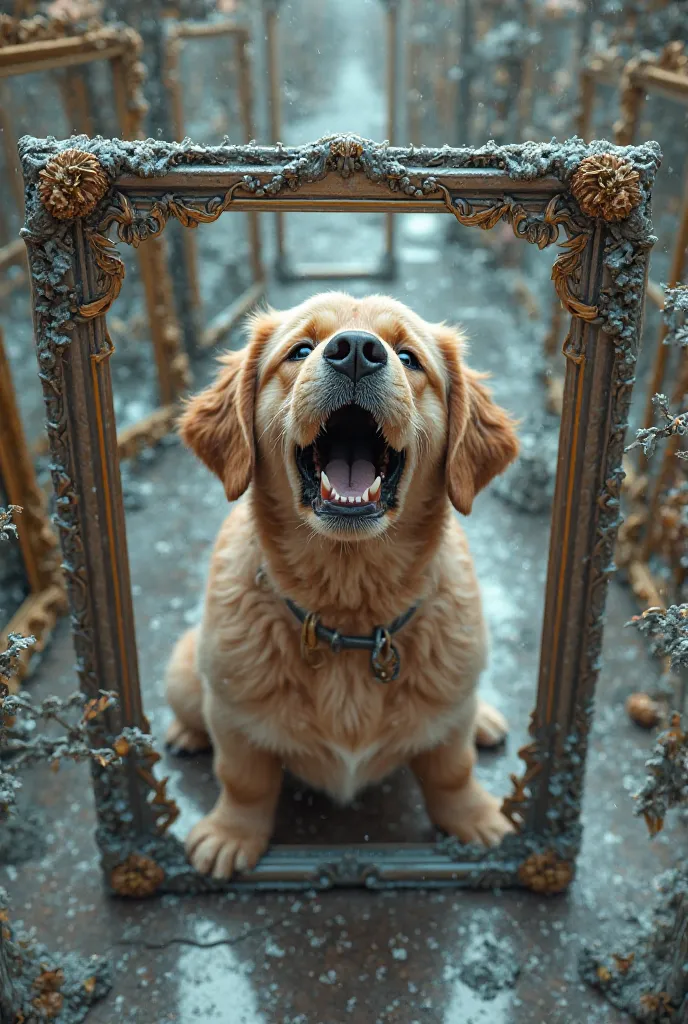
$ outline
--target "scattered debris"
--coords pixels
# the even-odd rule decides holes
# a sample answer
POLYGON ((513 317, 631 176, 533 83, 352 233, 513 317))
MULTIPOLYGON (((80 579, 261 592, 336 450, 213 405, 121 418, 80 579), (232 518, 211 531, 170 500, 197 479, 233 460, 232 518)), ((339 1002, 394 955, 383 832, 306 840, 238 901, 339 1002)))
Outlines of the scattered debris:
POLYGON ((521 967, 512 943, 507 939, 499 939, 494 935, 473 936, 468 948, 463 954, 460 961, 460 979, 485 1000, 493 1000, 501 990, 513 988, 519 976, 521 967))

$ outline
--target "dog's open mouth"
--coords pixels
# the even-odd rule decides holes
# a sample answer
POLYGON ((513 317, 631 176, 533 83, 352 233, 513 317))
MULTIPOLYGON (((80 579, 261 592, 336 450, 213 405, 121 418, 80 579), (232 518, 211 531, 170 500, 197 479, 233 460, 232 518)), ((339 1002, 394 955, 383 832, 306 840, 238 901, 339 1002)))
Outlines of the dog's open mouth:
POLYGON ((329 417, 313 444, 296 450, 296 461, 302 480, 303 503, 312 507, 317 515, 353 519, 379 518, 396 505, 397 490, 404 466, 404 454, 388 445, 376 420, 370 413, 355 405, 348 405, 338 410, 329 417))

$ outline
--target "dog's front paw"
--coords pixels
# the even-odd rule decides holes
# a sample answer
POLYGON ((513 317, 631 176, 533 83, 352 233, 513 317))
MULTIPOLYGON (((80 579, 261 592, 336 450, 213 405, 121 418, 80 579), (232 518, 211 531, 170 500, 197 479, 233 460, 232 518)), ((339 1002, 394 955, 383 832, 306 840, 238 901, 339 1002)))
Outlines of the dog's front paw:
POLYGON ((184 755, 188 756, 211 749, 211 740, 207 733, 186 726, 179 720, 175 718, 167 730, 165 744, 172 753, 179 756, 184 755))
POLYGON ((504 715, 491 705, 479 698, 475 722, 475 740, 478 747, 496 747, 504 741, 508 733, 509 725, 504 715))
POLYGON ((513 826, 500 810, 500 801, 489 793, 474 780, 452 802, 451 813, 446 816, 436 816, 437 823, 448 832, 458 837, 461 841, 491 847, 497 846, 505 836, 515 831, 513 826))
POLYGON ((247 833, 230 822, 224 821, 211 813, 200 821, 190 832, 185 843, 187 855, 193 867, 201 874, 209 874, 216 879, 228 879, 236 872, 244 871, 254 867, 268 846, 270 836, 247 833))

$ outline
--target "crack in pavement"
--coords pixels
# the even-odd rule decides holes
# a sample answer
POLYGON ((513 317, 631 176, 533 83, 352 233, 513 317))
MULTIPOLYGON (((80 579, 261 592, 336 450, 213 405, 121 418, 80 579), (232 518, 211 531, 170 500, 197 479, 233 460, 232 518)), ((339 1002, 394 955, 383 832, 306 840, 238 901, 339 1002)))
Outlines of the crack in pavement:
POLYGON ((115 946, 125 946, 157 951, 165 949, 173 945, 191 946, 197 948, 206 949, 224 946, 236 946, 246 939, 266 932, 275 927, 280 927, 288 922, 293 921, 296 915, 292 913, 280 919, 273 919, 249 929, 236 936, 205 942, 184 937, 174 937, 159 943, 150 942, 144 939, 140 940, 132 939, 118 939, 115 946))

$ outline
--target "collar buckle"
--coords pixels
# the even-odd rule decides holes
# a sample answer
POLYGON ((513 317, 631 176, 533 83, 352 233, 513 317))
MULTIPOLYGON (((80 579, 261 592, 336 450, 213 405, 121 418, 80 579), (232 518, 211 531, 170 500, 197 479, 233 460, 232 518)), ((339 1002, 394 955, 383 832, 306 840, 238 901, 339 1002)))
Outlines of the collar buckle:
POLYGON ((316 613, 310 612, 305 615, 303 620, 301 632, 301 656, 306 663, 313 668, 318 668, 323 662, 322 654, 318 652, 318 632, 319 618, 316 613))
POLYGON ((398 677, 400 669, 400 657, 397 649, 393 643, 389 630, 383 627, 376 627, 373 633, 374 646, 371 655, 370 661, 373 674, 378 682, 386 684, 398 677))

